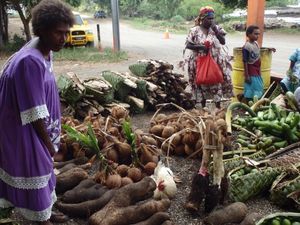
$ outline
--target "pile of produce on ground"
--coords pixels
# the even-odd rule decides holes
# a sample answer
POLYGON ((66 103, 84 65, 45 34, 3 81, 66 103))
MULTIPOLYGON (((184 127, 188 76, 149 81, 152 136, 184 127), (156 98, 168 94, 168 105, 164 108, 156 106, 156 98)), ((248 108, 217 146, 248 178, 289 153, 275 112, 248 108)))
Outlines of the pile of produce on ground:
POLYGON ((130 73, 122 73, 110 71, 102 71, 98 77, 81 80, 74 73, 70 72, 59 77, 57 82, 63 108, 63 115, 72 115, 76 118, 83 119, 91 112, 95 114, 104 113, 106 108, 110 108, 110 103, 117 103, 122 105, 127 108, 132 112, 139 113, 149 110, 154 110, 158 104, 172 102, 187 109, 193 108, 195 104, 191 99, 191 93, 185 92, 188 82, 184 79, 184 75, 172 72, 173 66, 166 62, 159 60, 144 60, 131 66, 131 71, 136 71, 146 64, 150 69, 146 71, 144 75, 134 72, 137 76, 130 73))
POLYGON ((281 212, 277 213, 271 214, 259 220, 256 224, 259 225, 299 225, 300 223, 300 213, 286 212, 281 212))

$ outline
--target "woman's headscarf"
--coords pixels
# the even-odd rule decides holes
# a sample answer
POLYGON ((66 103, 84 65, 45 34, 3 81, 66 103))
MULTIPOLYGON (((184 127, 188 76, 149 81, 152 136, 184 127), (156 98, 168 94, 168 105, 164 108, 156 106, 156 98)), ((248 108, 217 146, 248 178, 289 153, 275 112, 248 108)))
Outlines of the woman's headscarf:
POLYGON ((202 7, 200 8, 198 17, 195 20, 195 24, 196 26, 201 24, 201 21, 206 17, 212 15, 214 15, 214 9, 210 6, 204 6, 206 7, 202 7))

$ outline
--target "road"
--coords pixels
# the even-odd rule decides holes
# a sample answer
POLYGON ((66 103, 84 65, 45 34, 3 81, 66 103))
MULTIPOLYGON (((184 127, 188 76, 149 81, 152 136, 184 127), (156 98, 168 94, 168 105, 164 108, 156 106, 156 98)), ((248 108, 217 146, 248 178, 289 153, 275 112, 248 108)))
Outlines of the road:
MULTIPOLYGON (((170 33, 170 39, 163 39, 163 33, 135 29, 126 24, 122 23, 120 25, 120 31, 121 49, 129 52, 132 54, 142 56, 143 58, 162 59, 167 61, 175 65, 182 59, 182 53, 184 46, 186 35, 174 34, 170 33)), ((299 36, 286 34, 276 34, 273 32, 265 32, 263 46, 266 47, 273 47, 277 49, 277 52, 273 54, 272 65, 272 71, 280 74, 284 74, 288 67, 289 63, 288 57, 292 53, 294 49, 299 47, 299 36)), ((100 27, 101 44, 105 47, 112 47, 112 23, 108 20, 103 21, 104 20, 98 20, 89 20, 96 34, 96 24, 99 23, 100 27)), ((244 44, 245 38, 243 33, 238 33, 234 34, 227 34, 226 41, 229 48, 230 54, 233 54, 233 48, 240 47, 244 44)))
MULTIPOLYGON (((147 58, 156 59, 161 59, 169 62, 175 65, 175 70, 179 70, 176 66, 183 58, 183 51, 186 35, 174 34, 170 33, 170 39, 163 39, 163 32, 158 32, 134 29, 128 24, 121 22, 120 27, 121 50, 127 51, 129 56, 128 60, 118 63, 90 63, 66 61, 61 62, 55 61, 54 66, 56 74, 62 74, 68 71, 72 71, 83 77, 92 77, 104 70, 113 70, 123 72, 128 71, 128 66, 134 63, 138 60, 147 58)), ((272 32, 266 32, 264 35, 264 47, 275 47, 278 51, 273 54, 272 67, 272 72, 278 73, 283 75, 289 66, 289 62, 288 58, 295 48, 299 47, 299 36, 272 32)), ((101 46, 104 47, 112 47, 112 22, 108 19, 103 20, 99 19, 97 20, 86 18, 93 29, 96 38, 97 31, 96 24, 100 24, 101 46)), ((230 54, 233 54, 233 48, 240 47, 244 44, 245 38, 243 33, 236 33, 234 34, 227 34, 226 41, 229 48, 230 54)), ((22 28, 21 21, 18 19, 9 20, 10 33, 15 33, 22 28)), ((0 60, 0 68, 5 61, 4 60, 0 60)))

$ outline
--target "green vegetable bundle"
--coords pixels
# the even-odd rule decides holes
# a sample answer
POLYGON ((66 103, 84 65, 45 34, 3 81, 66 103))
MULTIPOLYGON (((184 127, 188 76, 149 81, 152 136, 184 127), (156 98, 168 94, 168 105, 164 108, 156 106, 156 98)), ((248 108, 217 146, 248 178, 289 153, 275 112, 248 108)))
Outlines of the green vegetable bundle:
POLYGON ((139 76, 147 76, 148 74, 149 69, 150 65, 150 63, 148 62, 138 62, 129 66, 129 69, 134 75, 139 76))
POLYGON ((84 97, 85 93, 85 89, 83 85, 80 82, 74 73, 74 77, 67 75, 60 75, 57 81, 57 85, 59 90, 60 97, 61 97, 66 100, 69 104, 73 105, 83 97, 84 97))
POLYGON ((271 201, 283 207, 289 206, 290 207, 292 203, 293 205, 293 200, 289 197, 295 192, 299 190, 300 190, 300 179, 299 170, 298 172, 292 171, 284 171, 273 183, 271 189, 271 201))
POLYGON ((229 197, 233 200, 238 202, 239 201, 243 202, 256 195, 262 192, 267 190, 271 187, 272 183, 280 173, 280 169, 266 166, 260 167, 242 166, 233 170, 228 174, 229 182, 229 197))
MULTIPOLYGON (((242 166, 245 162, 245 157, 241 156, 239 157, 237 157, 229 159, 223 160, 224 164, 225 173, 226 173, 238 167, 242 166)), ((258 151, 258 152, 252 154, 246 157, 252 160, 258 161, 264 159, 266 157, 266 153, 262 151, 258 151)))

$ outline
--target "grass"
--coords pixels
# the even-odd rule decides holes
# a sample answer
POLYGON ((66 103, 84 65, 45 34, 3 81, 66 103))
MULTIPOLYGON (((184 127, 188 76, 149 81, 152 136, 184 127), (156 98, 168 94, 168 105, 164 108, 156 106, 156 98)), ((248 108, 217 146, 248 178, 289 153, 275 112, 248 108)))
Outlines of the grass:
POLYGON ((54 56, 55 60, 66 61, 72 61, 93 62, 106 62, 111 63, 123 61, 128 59, 128 55, 125 51, 115 52, 112 49, 108 48, 103 49, 105 50, 100 51, 96 48, 76 47, 72 48, 66 48, 61 50, 61 51, 54 53, 54 56))

